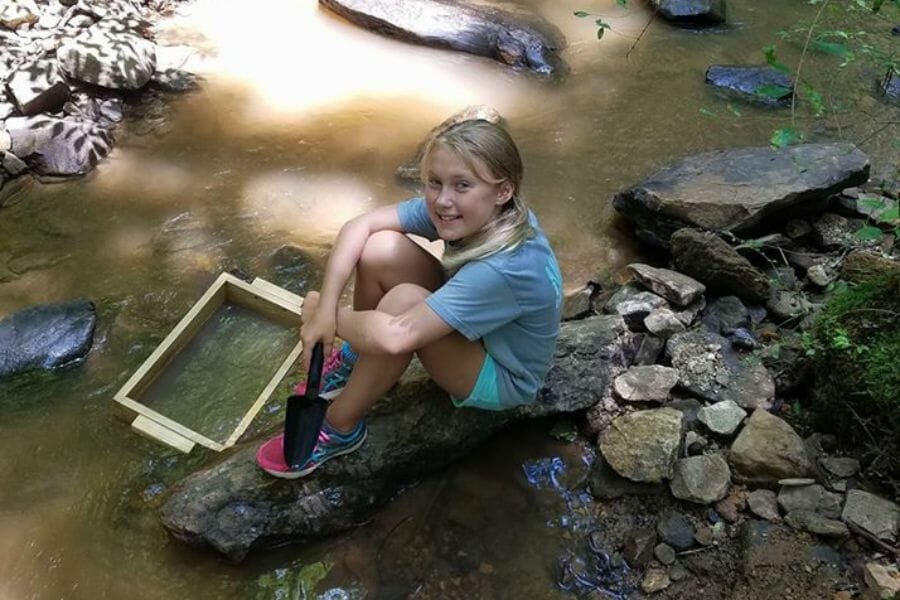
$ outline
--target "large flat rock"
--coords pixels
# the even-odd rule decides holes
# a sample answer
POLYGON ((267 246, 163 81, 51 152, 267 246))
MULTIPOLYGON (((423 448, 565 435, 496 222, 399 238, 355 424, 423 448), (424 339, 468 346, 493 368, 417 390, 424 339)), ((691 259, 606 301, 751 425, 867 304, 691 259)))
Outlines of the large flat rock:
POLYGON ((346 530, 372 517, 374 511, 411 482, 446 467, 515 419, 577 410, 591 405, 611 383, 611 373, 621 370, 632 342, 621 318, 605 316, 564 324, 551 370, 535 404, 525 410, 498 413, 473 409, 455 409, 445 394, 435 386, 419 367, 409 370, 400 384, 378 403, 368 418, 369 436, 359 451, 328 462, 310 476, 290 482, 268 476, 255 465, 255 451, 261 440, 250 442, 211 468, 193 474, 178 484, 160 511, 163 526, 178 539, 194 545, 207 545, 235 560, 240 560, 254 547, 270 546, 287 541, 301 541, 346 530))
POLYGON ((767 147, 738 148, 690 156, 662 169, 643 182, 619 193, 613 199, 614 208, 636 223, 640 238, 664 248, 674 230, 687 226, 703 229, 740 232, 758 225, 762 220, 803 202, 824 198, 845 188, 864 183, 868 178, 869 160, 858 148, 848 143, 798 145, 778 150, 767 147))
POLYGON ((491 58, 512 66, 543 74, 554 74, 559 68, 559 60, 555 52, 565 46, 564 37, 554 26, 534 16, 523 16, 493 8, 445 0, 319 0, 320 4, 360 26, 375 32, 418 44, 456 50, 491 58))

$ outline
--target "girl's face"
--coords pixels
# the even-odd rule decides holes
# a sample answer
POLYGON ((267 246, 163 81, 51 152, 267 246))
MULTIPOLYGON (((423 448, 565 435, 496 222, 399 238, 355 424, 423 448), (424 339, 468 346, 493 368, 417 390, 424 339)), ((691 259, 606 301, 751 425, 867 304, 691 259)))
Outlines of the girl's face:
MULTIPOLYGON (((436 145, 431 152, 426 175, 425 194, 430 217, 436 228, 440 238, 446 241, 454 241, 466 238, 481 229, 498 215, 503 205, 511 199, 513 190, 510 182, 491 183, 481 178, 467 166, 462 157, 441 145, 436 145)), ((478 170, 485 173, 489 172, 485 165, 479 163, 478 170)))

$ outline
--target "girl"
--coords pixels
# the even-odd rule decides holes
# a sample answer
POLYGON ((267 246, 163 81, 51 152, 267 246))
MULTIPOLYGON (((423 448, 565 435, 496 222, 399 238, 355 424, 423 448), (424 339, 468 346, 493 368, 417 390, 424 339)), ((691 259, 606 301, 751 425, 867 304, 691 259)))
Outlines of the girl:
POLYGON ((263 469, 276 477, 297 478, 306 475, 331 458, 358 449, 366 438, 365 416, 377 399, 399 380, 415 353, 436 383, 448 393, 456 406, 499 411, 532 402, 550 365, 559 328, 562 295, 560 270, 547 239, 519 194, 523 168, 517 148, 505 129, 485 121, 466 121, 444 130, 428 144, 421 163, 425 196, 361 215, 342 226, 326 268, 321 293, 309 292, 305 299, 301 332, 306 366, 314 343, 322 341, 327 357, 336 335, 346 341, 326 363, 321 396, 332 398, 314 453, 303 467, 291 471, 282 458, 283 435, 261 446, 256 458, 263 469), (445 241, 445 251, 441 262, 408 237, 407 233, 445 241), (339 297, 354 268, 356 272, 352 309, 338 307, 339 297))

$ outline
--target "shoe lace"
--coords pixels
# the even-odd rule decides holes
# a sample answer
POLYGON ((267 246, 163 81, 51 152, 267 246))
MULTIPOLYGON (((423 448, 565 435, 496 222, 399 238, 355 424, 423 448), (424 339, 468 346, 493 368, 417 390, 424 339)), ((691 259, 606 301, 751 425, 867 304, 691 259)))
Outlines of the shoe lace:
POLYGON ((323 369, 324 372, 327 373, 334 370, 340 366, 342 362, 342 353, 341 349, 336 349, 338 350, 334 350, 325 363, 323 369))

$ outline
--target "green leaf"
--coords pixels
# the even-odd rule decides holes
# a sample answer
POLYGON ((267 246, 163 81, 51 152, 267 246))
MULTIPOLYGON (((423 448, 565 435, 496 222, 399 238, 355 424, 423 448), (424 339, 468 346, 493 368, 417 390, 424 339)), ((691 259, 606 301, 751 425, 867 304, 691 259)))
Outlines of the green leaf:
POLYGON ((814 49, 827 54, 838 56, 845 58, 852 58, 853 54, 851 50, 846 45, 835 42, 828 42, 820 40, 816 40, 811 45, 814 49))
POLYGON ((884 234, 878 227, 868 225, 862 227, 855 232, 855 237, 861 241, 878 241, 882 239, 884 234))
POLYGON ((612 27, 601 18, 597 18, 595 22, 597 26, 605 29, 609 29, 612 27))
POLYGON ((627 0, 616 0, 616 4, 623 7, 627 7, 627 0))
POLYGON ((726 107, 731 113, 738 117, 742 117, 742 113, 739 108, 735 106, 731 103, 727 103, 726 107))
POLYGON ((785 127, 774 131, 769 141, 773 147, 780 149, 799 142, 802 138, 798 131, 790 127, 785 127))
POLYGON ((714 112, 704 107, 699 109, 700 114, 701 114, 708 117, 714 117, 716 116, 714 112))
POLYGON ((779 71, 787 74, 789 71, 788 67, 778 61, 777 58, 774 45, 771 45, 764 48, 763 49, 767 64, 779 71))
POLYGON ((813 110, 815 117, 821 117, 826 111, 825 105, 821 93, 809 84, 803 81, 803 91, 813 110))
POLYGON ((602 39, 605 32, 605 28, 601 27, 597 29, 597 38, 598 40, 602 39))
POLYGON ((791 92, 791 88, 785 86, 774 84, 763 84, 754 90, 754 95, 775 99, 780 99, 788 96, 791 92))
POLYGON ((583 11, 576 11, 572 14, 577 17, 581 18, 590 16, 590 13, 583 11))
POLYGON ((879 12, 883 4, 884 0, 874 0, 872 7, 872 12, 875 13, 879 12))

